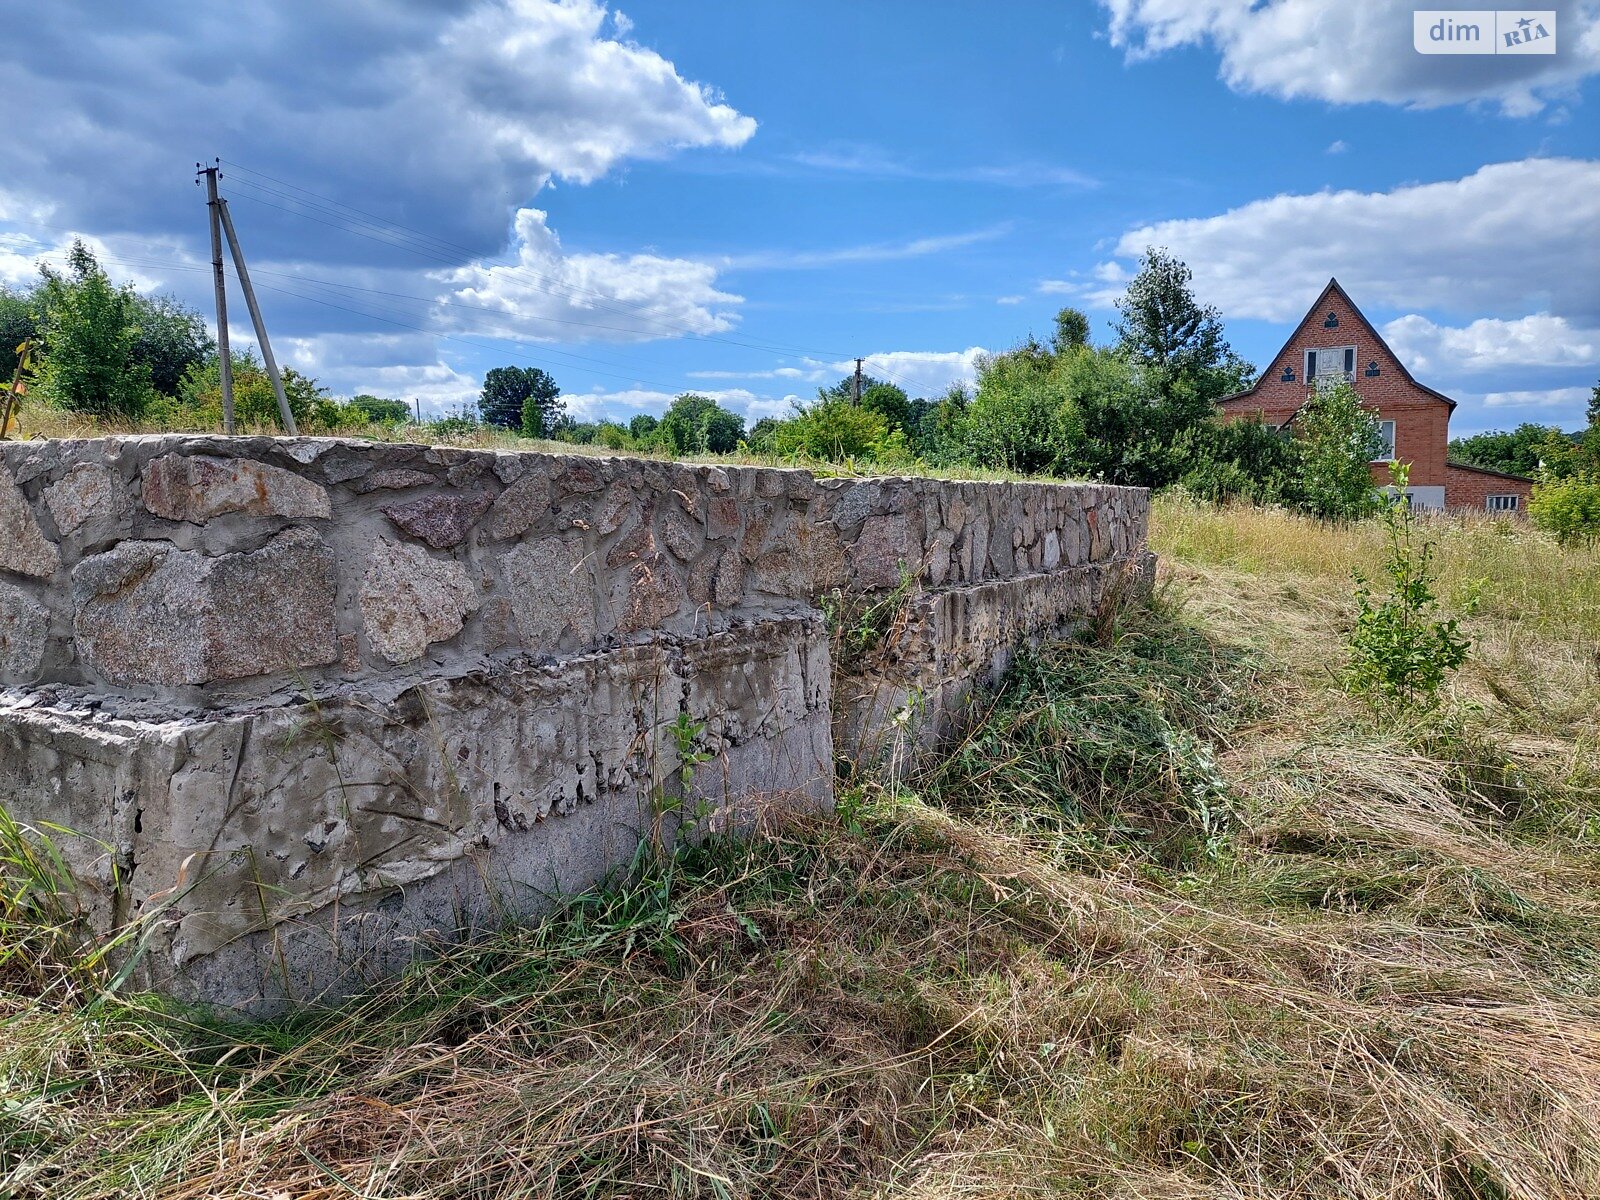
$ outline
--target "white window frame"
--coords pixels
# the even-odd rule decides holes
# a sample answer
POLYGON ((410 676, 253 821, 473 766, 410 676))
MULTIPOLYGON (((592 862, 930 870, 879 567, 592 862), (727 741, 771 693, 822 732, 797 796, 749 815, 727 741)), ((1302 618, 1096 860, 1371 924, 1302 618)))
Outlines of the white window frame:
POLYGON ((1324 386, 1324 381, 1331 382, 1342 380, 1348 382, 1354 382, 1358 361, 1357 348, 1353 345, 1310 347, 1303 354, 1303 366, 1307 383, 1315 387, 1324 386), (1325 360, 1324 356, 1338 354, 1337 362, 1350 364, 1330 371, 1318 369, 1325 360))
POLYGON ((1521 496, 1515 492, 1507 494, 1491 494, 1486 497, 1486 510, 1492 512, 1519 512, 1521 496))
POLYGON ((1370 461, 1376 463, 1392 463, 1397 461, 1397 427, 1394 419, 1379 419, 1378 423, 1380 432, 1386 442, 1387 454, 1382 454, 1370 461))

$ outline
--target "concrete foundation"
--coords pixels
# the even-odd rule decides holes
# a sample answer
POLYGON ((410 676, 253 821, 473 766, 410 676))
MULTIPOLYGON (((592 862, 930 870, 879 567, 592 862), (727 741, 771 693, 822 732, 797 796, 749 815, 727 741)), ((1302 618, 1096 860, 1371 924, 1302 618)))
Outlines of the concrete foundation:
POLYGON ((0 445, 0 688, 0 801, 23 823, 58 826, 87 925, 102 935, 154 914, 141 982, 196 999, 258 1011, 340 997, 406 965, 426 946, 531 914, 630 861, 644 838, 676 836, 678 825, 751 824, 767 808, 830 804, 837 756, 894 769, 960 725, 973 687, 994 680, 1017 644, 1069 630, 1142 560, 1148 500, 1139 490, 1082 485, 955 483, 923 479, 819 480, 805 471, 684 465, 650 460, 499 453, 321 439, 143 437, 0 445), (836 665, 823 612, 878 605, 882 635, 836 665), (697 760, 686 789, 682 754, 697 760))

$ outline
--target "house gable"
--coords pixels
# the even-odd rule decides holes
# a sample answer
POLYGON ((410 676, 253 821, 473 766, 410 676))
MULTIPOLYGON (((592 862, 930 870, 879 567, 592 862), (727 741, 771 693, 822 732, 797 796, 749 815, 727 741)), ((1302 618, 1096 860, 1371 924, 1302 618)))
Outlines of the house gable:
MULTIPOLYGON (((1411 464, 1411 484, 1442 505, 1446 474, 1447 425, 1456 401, 1417 381, 1335 279, 1331 279, 1250 389, 1222 399, 1219 406, 1225 419, 1257 414, 1273 425, 1284 426, 1305 403, 1313 384, 1306 377, 1308 351, 1354 349, 1352 387, 1381 421, 1394 423, 1385 430, 1393 434, 1396 457, 1411 464)), ((1387 465, 1374 465, 1374 483, 1387 484, 1389 476, 1387 465)))

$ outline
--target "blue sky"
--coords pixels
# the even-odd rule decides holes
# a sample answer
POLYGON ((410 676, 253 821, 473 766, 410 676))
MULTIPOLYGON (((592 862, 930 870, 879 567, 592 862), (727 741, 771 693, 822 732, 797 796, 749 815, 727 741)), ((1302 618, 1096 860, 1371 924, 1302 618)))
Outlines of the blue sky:
POLYGON ((25 78, 0 99, 14 147, 0 190, 0 280, 22 281, 78 233, 94 242, 115 273, 209 309, 204 212, 193 163, 216 154, 281 357, 340 391, 415 397, 438 412, 473 396, 484 369, 506 362, 545 365, 582 416, 659 412, 677 391, 704 390, 752 417, 777 412, 840 376, 852 356, 923 395, 971 377, 975 356, 1047 330, 1058 306, 1082 306, 1106 338, 1116 295, 1145 244, 1166 244, 1192 265, 1200 298, 1219 305, 1236 350, 1262 364, 1333 273, 1421 378, 1461 400, 1452 433, 1538 420, 1577 425, 1600 370, 1600 14, 1592 2, 1557 7, 1556 55, 1424 57, 1411 48, 1412 7, 1375 0, 1332 5, 1316 0, 1104 0, 1100 3, 635 3, 609 8, 584 0, 298 0, 227 13, 201 0, 172 0, 155 18, 119 3, 55 5, 27 21, 13 56, 25 78))

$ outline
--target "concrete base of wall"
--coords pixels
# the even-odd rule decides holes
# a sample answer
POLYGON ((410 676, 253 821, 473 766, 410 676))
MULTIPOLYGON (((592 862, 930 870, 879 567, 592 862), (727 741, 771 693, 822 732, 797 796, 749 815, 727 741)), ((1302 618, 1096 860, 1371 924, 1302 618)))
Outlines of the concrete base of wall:
POLYGON ((140 982, 183 996, 262 1013, 290 1001, 334 1000, 404 967, 433 940, 455 940, 541 911, 628 863, 663 814, 660 832, 670 845, 681 822, 712 828, 758 822, 762 806, 817 807, 831 803, 833 768, 826 631, 817 615, 753 623, 692 640, 666 638, 549 664, 512 660, 482 672, 399 687, 341 689, 290 705, 198 714, 141 705, 106 711, 105 699, 67 688, 49 696, 0 692, 0 803, 24 819, 49 819, 75 834, 58 836, 92 929, 106 934, 141 916, 160 914, 139 966, 140 982), (680 769, 685 752, 705 756, 685 790, 680 769))

